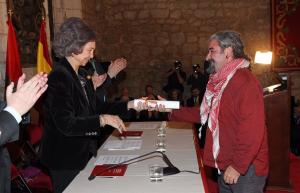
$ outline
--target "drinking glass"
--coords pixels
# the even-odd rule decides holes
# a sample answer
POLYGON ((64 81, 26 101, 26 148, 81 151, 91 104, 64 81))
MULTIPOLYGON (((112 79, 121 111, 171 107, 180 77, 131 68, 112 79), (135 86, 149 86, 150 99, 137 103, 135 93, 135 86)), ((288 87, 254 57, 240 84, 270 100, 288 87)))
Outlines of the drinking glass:
POLYGON ((151 182, 161 182, 163 179, 163 167, 162 167, 158 165, 150 165, 149 168, 149 177, 151 182))
POLYGON ((158 127, 157 130, 157 136, 159 137, 163 136, 162 137, 166 136, 166 128, 164 127, 158 127))
POLYGON ((166 142, 165 137, 161 136, 160 136, 156 138, 156 150, 158 151, 165 152, 166 150, 166 142))

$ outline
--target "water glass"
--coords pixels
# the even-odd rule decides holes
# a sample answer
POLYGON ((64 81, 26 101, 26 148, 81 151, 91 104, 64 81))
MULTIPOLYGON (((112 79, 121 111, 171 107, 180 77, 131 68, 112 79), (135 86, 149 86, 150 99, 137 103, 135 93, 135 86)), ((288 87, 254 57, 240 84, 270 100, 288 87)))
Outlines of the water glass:
POLYGON ((158 165, 150 165, 149 168, 149 177, 151 182, 161 182, 163 179, 163 167, 162 167, 158 165))
POLYGON ((165 137, 159 136, 161 137, 157 137, 156 142, 156 150, 158 151, 165 152, 166 150, 166 142, 165 137))
POLYGON ((158 127, 157 130, 157 136, 159 137, 163 136, 162 137, 166 136, 166 128, 164 127, 158 127))

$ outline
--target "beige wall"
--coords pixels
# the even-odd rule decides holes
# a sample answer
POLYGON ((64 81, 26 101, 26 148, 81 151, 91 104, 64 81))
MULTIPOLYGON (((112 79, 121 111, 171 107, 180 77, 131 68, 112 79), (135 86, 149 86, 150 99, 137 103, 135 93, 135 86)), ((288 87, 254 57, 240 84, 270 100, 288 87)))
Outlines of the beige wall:
MULTIPOLYGON (((241 0, 211 1, 201 0, 111 0, 104 1, 86 0, 82 0, 82 8, 83 18, 96 30, 98 35, 97 46, 97 55, 103 60, 110 60, 122 56, 126 56, 128 60, 127 75, 127 79, 123 84, 128 86, 134 96, 139 96, 143 94, 144 85, 152 83, 157 90, 161 93, 161 87, 166 81, 164 73, 173 63, 175 59, 181 60, 184 64, 185 71, 190 73, 192 63, 202 63, 207 52, 207 39, 213 33, 220 30, 234 30, 240 32, 245 44, 245 48, 248 54, 253 58, 256 50, 271 50, 271 45, 270 2, 266 0, 253 0, 255 1, 241 0)), ((264 79, 261 74, 265 71, 269 71, 270 67, 263 67, 254 64, 252 70, 265 86, 269 81, 264 79)))

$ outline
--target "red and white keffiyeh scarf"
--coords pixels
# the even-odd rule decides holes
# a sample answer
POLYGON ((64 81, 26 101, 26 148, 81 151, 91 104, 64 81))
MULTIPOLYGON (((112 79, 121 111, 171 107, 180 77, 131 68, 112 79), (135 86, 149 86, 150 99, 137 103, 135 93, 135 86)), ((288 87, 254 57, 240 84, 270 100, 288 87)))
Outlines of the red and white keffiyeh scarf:
MULTIPOLYGON (((234 60, 224 65, 220 70, 220 71, 214 74, 210 75, 209 79, 203 99, 200 108, 200 116, 202 125, 204 125, 208 119, 208 128, 212 132, 213 142, 213 155, 215 162, 215 167, 218 168, 216 161, 217 157, 219 153, 220 146, 219 145, 219 123, 218 118, 221 98, 224 91, 228 83, 238 69, 243 68, 249 67, 249 61, 242 59, 234 59, 234 60)), ((201 137, 201 128, 200 127, 199 137, 201 137)))

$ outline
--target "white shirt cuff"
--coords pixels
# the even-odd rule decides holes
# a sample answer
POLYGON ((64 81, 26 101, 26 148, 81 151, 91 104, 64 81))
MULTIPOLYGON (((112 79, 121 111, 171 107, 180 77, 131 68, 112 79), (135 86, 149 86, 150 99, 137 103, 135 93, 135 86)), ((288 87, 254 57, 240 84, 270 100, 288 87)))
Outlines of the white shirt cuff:
POLYGON ((22 119, 21 115, 12 107, 10 106, 8 106, 3 109, 8 112, 15 118, 18 123, 20 123, 22 119))

